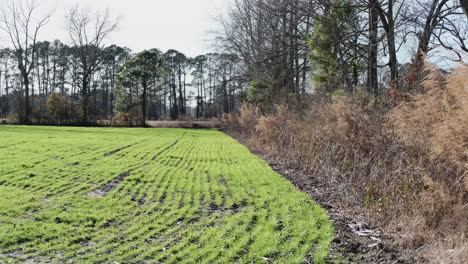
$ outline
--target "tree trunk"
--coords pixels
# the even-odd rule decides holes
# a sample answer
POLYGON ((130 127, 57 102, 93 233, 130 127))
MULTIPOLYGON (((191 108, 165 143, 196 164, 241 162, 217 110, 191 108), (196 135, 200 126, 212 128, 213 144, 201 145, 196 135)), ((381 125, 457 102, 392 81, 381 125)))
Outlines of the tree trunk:
POLYGON ((103 100, 102 98, 103 104, 103 110, 105 118, 106 120, 108 117, 108 107, 109 89, 109 83, 107 82, 105 82, 105 88, 103 92, 103 100))
POLYGON ((178 75, 179 93, 179 103, 180 111, 181 115, 186 115, 184 107, 184 103, 183 101, 184 99, 183 92, 182 75, 181 66, 179 63, 178 71, 178 75))
POLYGON ((223 111, 224 113, 228 113, 229 111, 228 91, 227 88, 228 83, 225 76, 223 76, 223 80, 221 84, 222 88, 223 96, 223 111))
POLYGON ((24 86, 25 92, 24 107, 25 113, 23 122, 26 124, 30 124, 31 122, 31 112, 30 95, 29 86, 30 82, 29 81, 29 77, 26 75, 23 76, 24 80, 24 86))
POLYGON ((82 84, 81 97, 82 95, 82 110, 81 121, 82 125, 88 125, 89 123, 89 97, 88 88, 89 84, 87 78, 88 77, 83 77, 82 84))
POLYGON ((395 0, 389 0, 388 3, 387 11, 384 11, 381 5, 379 5, 377 11, 380 17, 386 34, 388 50, 389 54, 389 65, 391 73, 391 80, 394 85, 398 86, 398 63, 396 46, 395 41, 395 24, 393 10, 393 5, 395 0))
POLYGON ((398 73, 398 62, 396 49, 395 42, 394 30, 392 30, 391 35, 388 40, 389 58, 389 64, 391 71, 391 80, 397 87, 398 85, 399 78, 398 73))
POLYGON ((186 114, 187 112, 187 99, 186 94, 187 96, 186 91, 186 74, 184 70, 183 88, 183 92, 184 94, 183 98, 184 106, 183 106, 185 110, 184 110, 186 114))
POLYGON ((177 101, 177 94, 175 81, 175 77, 173 77, 173 80, 171 85, 172 87, 172 94, 173 110, 173 114, 172 119, 176 120, 179 116, 179 111, 177 101))
POLYGON ((146 110, 147 102, 147 86, 146 82, 143 82, 143 87, 142 100, 141 107, 142 115, 140 123, 141 127, 146 127, 146 123, 147 109, 146 110))
POLYGON ((378 17, 377 8, 378 0, 371 0, 371 5, 369 8, 369 50, 368 81, 368 85, 369 93, 378 96, 378 62, 377 58, 378 54, 378 17))

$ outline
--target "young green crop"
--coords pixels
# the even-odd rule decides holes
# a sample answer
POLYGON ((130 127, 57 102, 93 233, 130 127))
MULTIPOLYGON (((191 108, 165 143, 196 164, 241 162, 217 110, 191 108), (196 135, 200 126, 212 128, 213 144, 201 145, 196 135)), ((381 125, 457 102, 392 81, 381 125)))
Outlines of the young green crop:
POLYGON ((29 261, 40 263, 289 263, 302 263, 312 253, 315 262, 320 263, 326 259, 333 234, 333 228, 325 212, 306 195, 302 193, 239 143, 217 130, 146 129, 45 127, 0 126, 0 262, 11 263, 29 261))

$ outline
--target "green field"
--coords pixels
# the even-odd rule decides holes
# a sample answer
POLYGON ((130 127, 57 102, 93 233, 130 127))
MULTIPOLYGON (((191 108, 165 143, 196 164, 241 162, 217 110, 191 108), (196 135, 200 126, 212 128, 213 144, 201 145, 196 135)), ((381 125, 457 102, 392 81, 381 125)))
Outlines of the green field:
POLYGON ((333 228, 325 212, 305 194, 300 192, 290 183, 272 170, 266 163, 249 152, 247 148, 217 130, 146 129, 0 126, 0 263, 243 263, 304 263, 307 258, 318 263, 325 261, 333 235, 333 228))

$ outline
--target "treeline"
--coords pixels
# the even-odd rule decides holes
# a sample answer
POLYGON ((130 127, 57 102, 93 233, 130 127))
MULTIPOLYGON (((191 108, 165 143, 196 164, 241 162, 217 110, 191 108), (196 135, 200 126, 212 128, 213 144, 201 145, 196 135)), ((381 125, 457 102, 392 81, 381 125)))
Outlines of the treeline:
POLYGON ((311 92, 327 94, 338 92, 350 94, 358 90, 379 97, 392 90, 408 91, 414 88, 421 79, 423 60, 436 54, 438 62, 461 61, 467 53, 468 24, 459 2, 455 0, 425 0, 419 1, 397 0, 275 0, 235 0, 234 5, 228 15, 220 18, 223 29, 217 39, 220 46, 227 52, 238 55, 246 66, 244 74, 250 82, 249 95, 251 101, 270 109, 272 105, 283 102, 292 95, 299 95, 311 92))
POLYGON ((53 42, 37 42, 31 49, 35 49, 36 55, 35 62, 29 77, 30 103, 32 109, 29 117, 26 116, 25 107, 25 84, 17 65, 17 58, 11 49, 1 49, 0 79, 1 95, 1 113, 2 117, 14 116, 20 120, 34 120, 40 122, 48 118, 48 107, 54 108, 53 104, 62 104, 66 101, 66 105, 56 106, 57 110, 51 109, 53 117, 60 121, 71 120, 78 117, 74 116, 79 109, 77 105, 82 94, 89 94, 93 103, 89 110, 95 118, 108 118, 113 111, 114 93, 113 89, 119 68, 131 57, 131 51, 126 48, 115 46, 107 47, 101 51, 102 61, 100 67, 95 70, 90 78, 89 91, 82 91, 80 62, 78 62, 78 50, 57 40, 53 42))
POLYGON ((186 116, 201 118, 217 117, 237 110, 242 102, 253 103, 270 112, 275 104, 295 101, 303 95, 364 92, 375 97, 380 97, 394 91, 409 91, 416 88, 422 79, 423 62, 428 56, 437 55, 445 61, 461 61, 467 52, 468 26, 459 1, 455 0, 291 0, 235 0, 229 13, 219 19, 222 28, 215 37, 220 52, 190 58, 178 51, 170 50, 164 53, 155 49, 136 54, 126 47, 105 45, 108 38, 117 29, 117 22, 108 11, 94 12, 76 6, 67 12, 66 19, 67 41, 37 41, 42 29, 51 19, 52 13, 40 16, 38 0, 6 1, 0 12, 0 39, 10 42, 10 47, 0 50, 0 116, 10 118, 22 123, 94 124, 100 120, 120 119, 132 124, 141 123, 143 119, 176 119, 186 116))
POLYGON ((39 1, 11 1, 1 10, 0 25, 2 40, 10 40, 11 48, 0 49, 0 118, 8 118, 20 123, 53 124, 72 124, 91 125, 103 120, 110 120, 114 118, 123 125, 144 124, 144 120, 176 119, 185 117, 204 118, 216 117, 236 110, 239 92, 245 87, 245 81, 239 76, 240 62, 238 56, 225 53, 212 53, 191 58, 176 50, 170 50, 164 53, 159 50, 154 49, 136 54, 128 48, 115 45, 105 46, 106 41, 117 26, 117 22, 108 11, 94 12, 77 6, 69 11, 66 18, 66 30, 71 39, 67 43, 57 40, 51 42, 37 40, 42 28, 50 20, 52 13, 37 20, 39 5, 39 1))
POLYGON ((238 106, 239 96, 245 86, 245 81, 239 76, 240 62, 236 55, 212 53, 198 56, 194 58, 188 58, 183 54, 175 50, 170 50, 163 54, 158 48, 138 53, 125 63, 119 71, 115 88, 116 101, 114 109, 121 114, 116 117, 125 123, 137 123, 144 127, 146 119, 157 120, 169 117, 174 120, 185 117, 206 118, 220 117, 222 114, 234 112, 238 106))

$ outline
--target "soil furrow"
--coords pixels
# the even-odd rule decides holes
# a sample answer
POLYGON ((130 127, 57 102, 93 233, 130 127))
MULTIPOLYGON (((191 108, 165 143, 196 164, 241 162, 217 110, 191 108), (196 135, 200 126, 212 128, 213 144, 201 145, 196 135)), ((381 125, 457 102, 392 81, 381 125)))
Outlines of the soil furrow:
MULTIPOLYGON (((120 174, 120 175, 104 185, 88 193, 87 196, 92 197, 102 197, 104 196, 111 191, 117 188, 117 186, 125 180, 125 178, 129 176, 135 170, 147 167, 150 163, 146 163, 141 166, 130 170, 120 174)), ((156 160, 159 156, 168 151, 176 145, 183 137, 184 136, 182 136, 169 146, 162 150, 158 153, 152 158, 152 161, 156 160)), ((133 145, 130 145, 130 146, 119 149, 120 150, 113 151, 114 153, 110 152, 108 153, 113 153, 109 155, 105 155, 109 156, 118 152, 133 145)))
POLYGON ((166 152, 178 144, 181 139, 185 136, 185 132, 184 134, 170 145, 164 149, 162 150, 154 156, 153 155, 152 161, 156 160, 159 156, 166 152))

